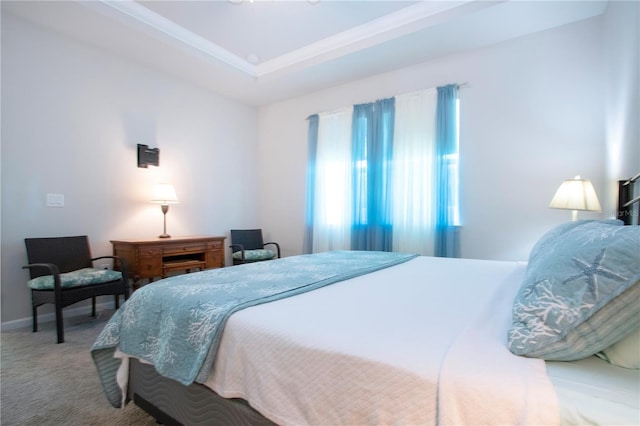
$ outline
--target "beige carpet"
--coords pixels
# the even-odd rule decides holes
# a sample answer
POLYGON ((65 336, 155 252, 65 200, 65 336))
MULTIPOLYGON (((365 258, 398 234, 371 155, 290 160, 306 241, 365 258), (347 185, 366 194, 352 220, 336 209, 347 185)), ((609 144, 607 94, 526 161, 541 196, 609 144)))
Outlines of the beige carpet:
POLYGON ((131 402, 123 409, 113 408, 108 402, 100 385, 98 376, 89 351, 94 341, 114 311, 101 311, 97 320, 90 317, 78 317, 65 319, 65 344, 56 344, 55 323, 41 323, 38 333, 32 333, 30 328, 1 333, 0 378, 0 422, 1 426, 27 425, 156 425, 155 420, 131 402))

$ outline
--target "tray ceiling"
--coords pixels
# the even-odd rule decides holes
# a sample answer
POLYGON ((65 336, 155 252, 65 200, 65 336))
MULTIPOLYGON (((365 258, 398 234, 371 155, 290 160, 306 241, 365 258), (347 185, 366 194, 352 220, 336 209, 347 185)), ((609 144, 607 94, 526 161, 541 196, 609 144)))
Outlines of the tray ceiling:
POLYGON ((120 1, 102 0, 80 1, 14 1, 2 0, 2 13, 9 13, 137 62, 183 78, 227 96, 252 105, 266 104, 426 61, 442 56, 489 45, 599 15, 606 7, 606 1, 281 1, 264 0, 244 1, 120 1))

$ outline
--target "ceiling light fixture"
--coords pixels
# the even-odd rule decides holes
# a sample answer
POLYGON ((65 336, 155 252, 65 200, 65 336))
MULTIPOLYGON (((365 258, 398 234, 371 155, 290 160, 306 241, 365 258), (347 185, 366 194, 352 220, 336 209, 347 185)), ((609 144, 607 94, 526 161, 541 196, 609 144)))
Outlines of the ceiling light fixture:
POLYGON ((251 63, 252 64, 257 64, 260 60, 259 56, 253 53, 251 53, 247 55, 247 61, 251 63))

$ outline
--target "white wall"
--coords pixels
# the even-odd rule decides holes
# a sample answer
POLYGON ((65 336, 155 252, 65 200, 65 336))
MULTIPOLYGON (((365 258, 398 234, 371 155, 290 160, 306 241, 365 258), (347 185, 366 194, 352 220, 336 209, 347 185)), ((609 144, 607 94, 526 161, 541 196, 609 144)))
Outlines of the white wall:
POLYGON ((617 199, 617 190, 616 181, 631 177, 640 172, 640 2, 631 2, 615 1, 609 3, 604 16, 604 61, 606 73, 606 158, 608 183, 604 202, 606 210, 615 210, 617 199))
POLYGON ((257 133, 257 113, 255 109, 223 98, 215 94, 29 24, 3 12, 2 25, 2 270, 1 282, 2 322, 31 317, 30 294, 26 286, 27 274, 20 266, 27 262, 23 239, 27 237, 87 234, 91 242, 94 256, 112 254, 109 240, 154 237, 162 233, 162 214, 159 206, 148 203, 154 183, 164 181, 174 182, 181 203, 171 207, 167 217, 168 232, 173 235, 226 235, 231 227, 253 225, 256 219, 256 197, 255 176, 257 133), (137 168, 136 146, 139 142, 160 149, 160 167, 137 168), (65 194, 64 208, 45 207, 46 193, 65 194))
MULTIPOLYGON (((285 255, 302 253, 307 137, 307 115, 443 84, 468 82, 470 86, 461 90, 461 197, 463 224, 461 255, 468 258, 524 260, 538 237, 553 225, 570 219, 570 211, 547 209, 552 196, 563 179, 579 174, 592 180, 597 192, 601 193, 604 186, 604 122, 601 21, 596 18, 497 45, 425 63, 264 107, 259 110, 261 183, 259 193, 260 221, 282 245, 285 255)), ((601 216, 582 214, 583 218, 601 216)))
MULTIPOLYGON (((254 109, 26 23, 5 13, 2 17, 2 181, 1 278, 2 322, 30 317, 30 297, 25 285, 27 273, 19 268, 26 261, 23 240, 27 236, 89 234, 95 255, 110 253, 109 239, 154 236, 161 232, 162 217, 158 206, 147 203, 152 184, 165 179, 175 183, 182 203, 172 207, 167 217, 170 234, 226 234, 232 226, 262 226, 268 238, 281 242, 285 256, 302 252, 308 114, 452 82, 469 82, 470 87, 462 90, 462 201, 463 213, 462 256, 471 258, 525 259, 531 246, 546 229, 569 218, 569 212, 546 208, 561 180, 579 173, 592 179, 600 195, 618 179, 640 169, 638 125, 638 3, 610 2, 604 21, 598 18, 494 46, 418 65, 261 108, 258 115, 254 109), (161 167, 138 170, 135 164, 135 147, 138 142, 161 148, 161 167), (44 207, 47 192, 64 193, 66 206, 60 209, 44 207)), ((580 215, 584 217, 610 216, 610 203, 603 214, 580 215)))

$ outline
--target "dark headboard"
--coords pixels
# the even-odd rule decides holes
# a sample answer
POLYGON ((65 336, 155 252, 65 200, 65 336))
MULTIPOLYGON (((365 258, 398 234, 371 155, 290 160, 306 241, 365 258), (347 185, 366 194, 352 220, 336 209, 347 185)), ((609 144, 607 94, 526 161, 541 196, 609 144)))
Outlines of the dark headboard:
POLYGON ((630 179, 618 181, 618 201, 617 218, 623 221, 625 225, 639 225, 640 197, 640 172, 630 179))

